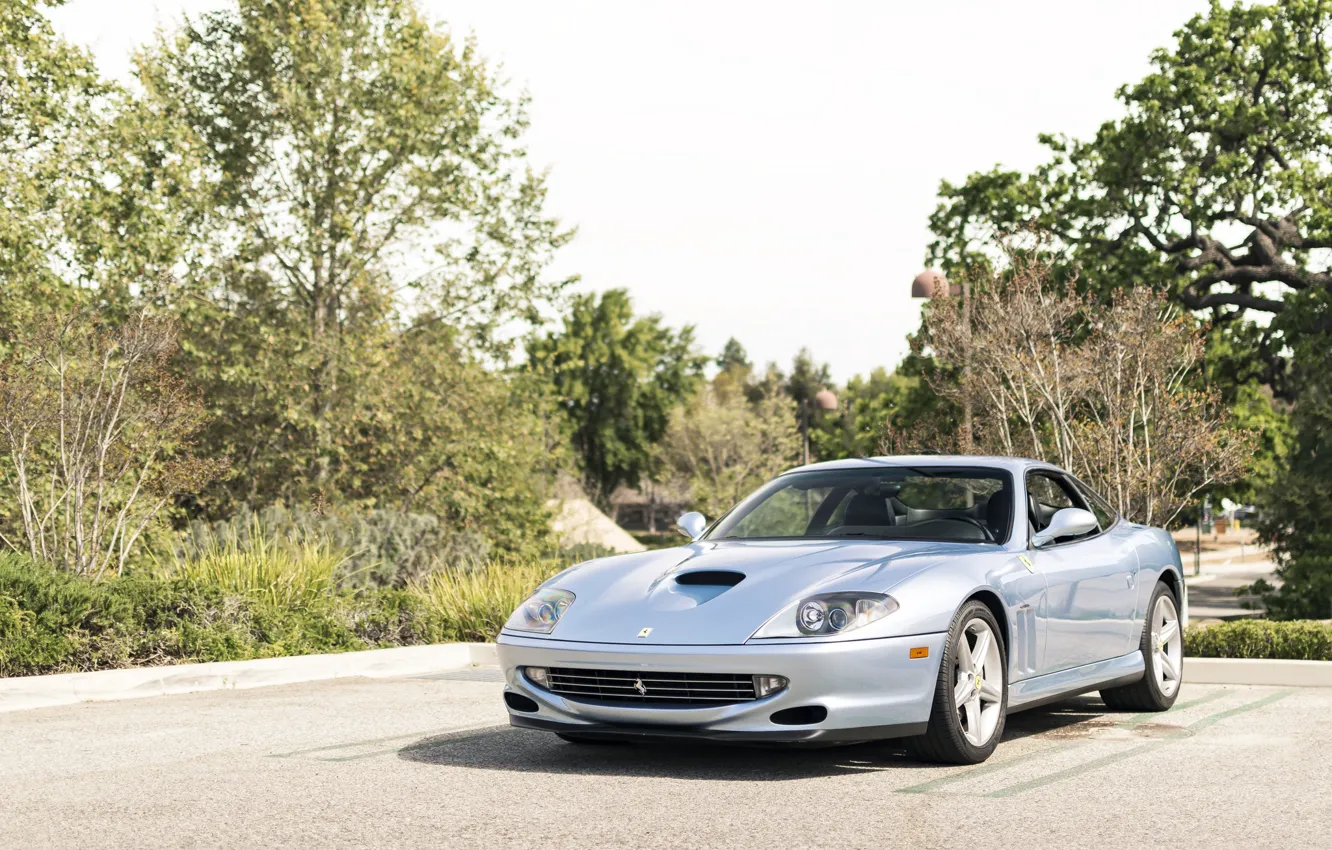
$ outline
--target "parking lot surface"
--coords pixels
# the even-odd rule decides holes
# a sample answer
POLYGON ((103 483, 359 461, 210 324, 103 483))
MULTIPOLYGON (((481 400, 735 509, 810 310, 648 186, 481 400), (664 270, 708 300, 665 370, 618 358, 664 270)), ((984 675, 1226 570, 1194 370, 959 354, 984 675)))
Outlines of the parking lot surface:
POLYGON ((1174 710, 1162 715, 1107 713, 1095 695, 1011 716, 1005 741, 990 762, 975 768, 917 764, 890 744, 815 750, 568 744, 550 735, 507 727, 497 669, 480 668, 411 679, 338 681, 64 707, 0 715, 0 847, 629 847, 637 850, 682 847, 1001 847, 1332 847, 1332 690, 1186 685, 1174 710))

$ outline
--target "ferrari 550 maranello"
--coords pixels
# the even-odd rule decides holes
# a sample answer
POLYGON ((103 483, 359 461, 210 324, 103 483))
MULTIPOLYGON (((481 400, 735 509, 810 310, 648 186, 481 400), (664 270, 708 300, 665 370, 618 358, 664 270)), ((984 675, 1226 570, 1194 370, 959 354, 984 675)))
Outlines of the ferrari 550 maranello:
POLYGON ((1182 615, 1187 603, 1178 550, 1167 532, 1126 521, 1084 483, 1048 464, 1012 458, 926 456, 849 460, 805 466, 777 477, 711 524, 696 512, 680 517, 680 527, 693 541, 677 548, 603 558, 572 567, 546 582, 512 614, 497 639, 511 724, 553 732, 572 742, 685 738, 744 743, 835 744, 902 738, 919 758, 972 764, 988 758, 1002 737, 1006 714, 1097 689, 1111 707, 1156 712, 1171 707, 1182 683, 1182 615))

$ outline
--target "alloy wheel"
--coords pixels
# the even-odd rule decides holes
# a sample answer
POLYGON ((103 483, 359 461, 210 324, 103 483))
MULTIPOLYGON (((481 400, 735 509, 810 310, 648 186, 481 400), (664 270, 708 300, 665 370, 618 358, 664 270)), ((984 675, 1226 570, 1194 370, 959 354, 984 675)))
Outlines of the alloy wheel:
POLYGON ((1004 682, 999 642, 988 624, 982 619, 976 618, 969 621, 963 630, 954 659, 954 703, 964 735, 973 746, 983 747, 993 735, 1000 719, 1004 682))
POLYGON ((1157 600, 1150 623, 1151 629, 1151 642, 1154 654, 1154 670, 1158 686, 1162 694, 1167 697, 1171 696, 1179 686, 1182 663, 1183 639, 1174 603, 1169 595, 1162 595, 1157 600))

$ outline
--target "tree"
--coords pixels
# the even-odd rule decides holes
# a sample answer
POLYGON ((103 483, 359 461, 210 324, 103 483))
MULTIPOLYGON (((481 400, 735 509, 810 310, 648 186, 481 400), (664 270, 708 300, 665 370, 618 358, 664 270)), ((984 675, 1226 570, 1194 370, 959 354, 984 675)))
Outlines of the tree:
POLYGON ((918 381, 877 366, 866 378, 856 374, 837 393, 841 404, 840 409, 823 417, 820 426, 811 431, 812 448, 819 458, 826 460, 870 456, 878 453, 880 436, 906 403, 909 393, 918 381))
POLYGON ((634 485, 650 470, 654 447, 666 432, 672 410, 697 390, 706 359, 696 353, 691 325, 673 332, 656 316, 635 318, 627 291, 615 289, 600 295, 576 295, 559 329, 528 340, 528 369, 548 384, 567 419, 574 451, 582 467, 585 487, 603 505, 621 484, 634 485))
POLYGON ((1079 283, 1102 294, 1148 281, 1161 283, 1186 309, 1204 310, 1233 338, 1237 356, 1228 364, 1237 383, 1255 377, 1273 386, 1278 397, 1291 397, 1287 352, 1292 341, 1279 323, 1244 322, 1250 313, 1277 315, 1292 306, 1288 295, 1332 288, 1332 273, 1323 254, 1332 244, 1332 82, 1328 36, 1332 7, 1320 0, 1293 0, 1271 5, 1227 4, 1213 0, 1210 10, 1191 19, 1175 35, 1175 46, 1152 53, 1153 72, 1118 91, 1124 117, 1109 121, 1087 142, 1042 135, 1051 159, 1028 175, 996 168, 941 187, 941 204, 929 221, 935 237, 928 255, 951 272, 993 261, 993 237, 1030 223, 1057 235, 1061 262, 1080 270, 1079 283))
POLYGON ((97 577, 109 571, 119 574, 161 510, 179 492, 193 492, 222 470, 220 463, 195 459, 189 442, 205 417, 197 396, 168 372, 167 361, 176 344, 173 324, 141 314, 121 327, 100 327, 83 312, 35 318, 23 325, 24 331, 0 366, 0 438, 8 452, 8 473, 19 515, 9 521, 22 543, 6 538, 9 546, 71 570, 97 577))
POLYGON ((250 390, 263 383, 250 362, 257 346, 282 346, 262 355, 285 390, 257 414, 279 430, 256 439, 308 446, 308 468, 292 471, 314 491, 330 487, 347 450, 339 441, 341 404, 360 404, 359 390, 379 379, 362 361, 382 326, 433 323, 468 331, 452 341, 502 354, 499 331, 517 320, 529 320, 564 284, 542 276, 553 251, 571 236, 543 212, 544 178, 529 171, 520 141, 527 124, 524 101, 509 99, 471 42, 461 45, 423 18, 412 0, 238 0, 236 8, 210 13, 163 38, 140 58, 140 74, 152 108, 184 127, 199 161, 195 179, 206 200, 207 251, 186 282, 187 296, 240 316, 266 314, 281 331, 270 335, 264 322, 243 342, 223 337, 220 350, 201 351, 211 326, 189 345, 200 354, 193 365, 231 406, 255 405, 250 390))
POLYGON ((1259 526, 1260 538, 1272 548, 1281 585, 1278 590, 1263 582, 1252 589, 1262 592, 1267 614, 1275 619, 1326 618, 1332 615, 1332 458, 1327 435, 1332 432, 1332 292, 1325 290, 1297 294, 1302 303, 1273 320, 1288 326, 1282 329, 1297 341, 1294 357, 1305 366, 1300 372, 1299 401, 1291 415, 1295 433, 1282 457, 1284 472, 1268 484, 1260 494, 1262 510, 1259 526))
POLYGON ((765 482, 799 462, 801 446, 790 400, 779 396, 764 398, 751 405, 740 392, 707 385, 686 407, 675 410, 661 447, 661 454, 666 473, 682 480, 688 488, 695 507, 711 518, 719 516, 765 482))
POLYGON ((724 346, 722 351, 715 362, 719 369, 724 372, 731 371, 742 371, 747 374, 754 369, 743 346, 736 338, 731 337, 724 346))
POLYGON ((973 442, 983 453, 1046 459, 1085 479, 1132 521, 1168 526, 1194 494, 1240 477, 1251 454, 1249 435, 1229 427, 1218 393, 1197 389, 1192 380, 1203 352, 1203 339, 1193 322, 1150 290, 1139 288, 1115 295, 1108 305, 1060 288, 1049 263, 1027 254, 1012 254, 1002 276, 991 273, 970 281, 973 301, 969 324, 954 299, 939 299, 928 305, 918 345, 927 343, 942 366, 953 370, 957 380, 940 381, 934 389, 957 404, 968 399, 979 412, 973 442), (964 375, 956 370, 969 357, 971 367, 964 375))

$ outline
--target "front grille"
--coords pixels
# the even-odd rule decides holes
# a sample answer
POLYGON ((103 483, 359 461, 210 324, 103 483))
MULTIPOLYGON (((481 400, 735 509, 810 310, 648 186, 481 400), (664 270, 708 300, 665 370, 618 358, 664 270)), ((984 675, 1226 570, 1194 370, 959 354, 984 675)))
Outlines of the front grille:
POLYGON ((663 672, 653 672, 567 668, 550 668, 548 690, 560 695, 582 701, 650 704, 661 707, 684 705, 723 705, 756 700, 753 677, 748 674, 663 672))

